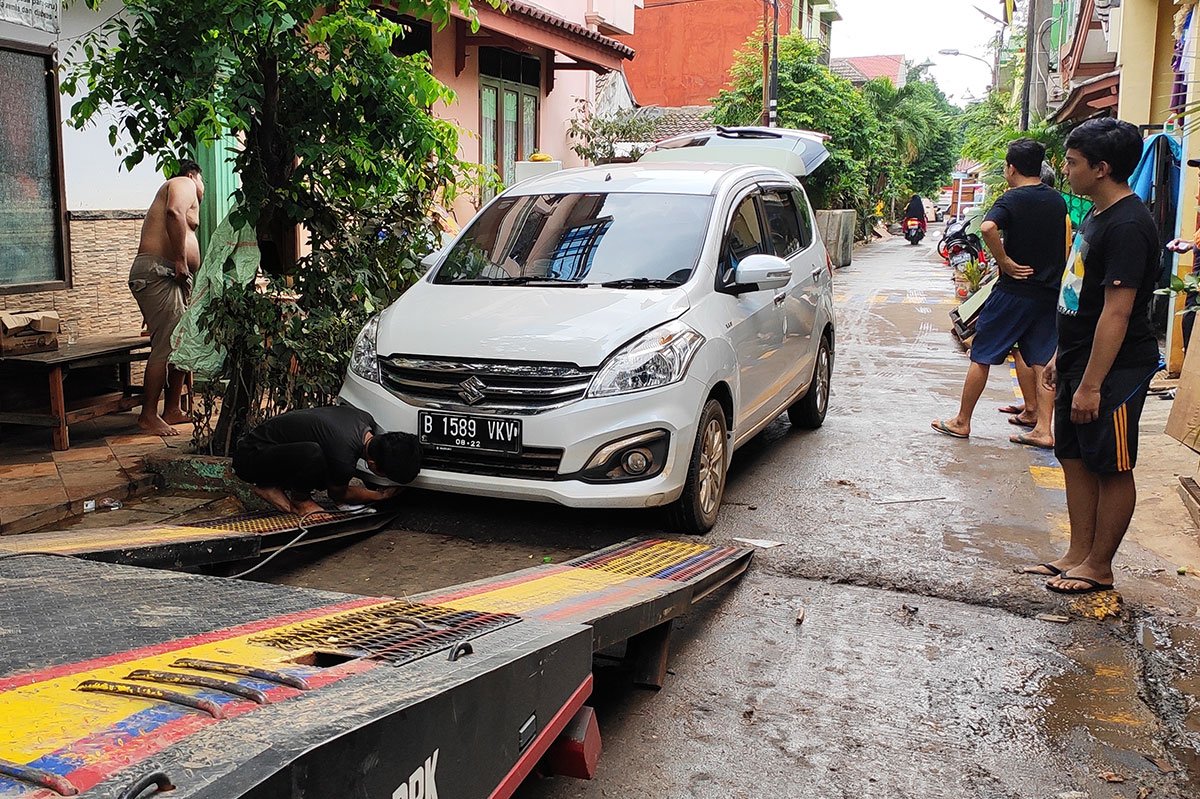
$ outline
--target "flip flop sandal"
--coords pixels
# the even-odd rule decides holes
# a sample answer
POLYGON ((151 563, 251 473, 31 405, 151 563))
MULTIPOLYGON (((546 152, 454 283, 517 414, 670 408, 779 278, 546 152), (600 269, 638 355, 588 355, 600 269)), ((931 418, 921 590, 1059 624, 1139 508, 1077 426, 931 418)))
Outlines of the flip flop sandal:
POLYGON ((1018 406, 1014 404, 1010 404, 999 408, 998 411, 1003 414, 1012 415, 1019 415, 1025 411, 1025 405, 1018 406))
POLYGON ((957 432, 947 427, 944 422, 939 421, 930 424, 933 430, 953 438, 962 439, 968 439, 970 435, 957 432))
POLYGON ((1036 422, 1028 422, 1022 419, 1018 416, 1010 416, 1008 420, 1010 424, 1031 429, 1036 428, 1036 422))
POLYGON ((1033 440, 1028 436, 1024 434, 1010 435, 1010 442, 1035 448, 1047 450, 1053 450, 1054 446, 1033 440))
POLYGON ((1087 587, 1079 589, 1065 588, 1047 583, 1048 590, 1057 593, 1071 595, 1079 595, 1114 590, 1113 584, 1104 584, 1086 577, 1072 576, 1064 572, 1057 576, 1061 579, 1085 583, 1087 587))
POLYGON ((1049 563, 1041 563, 1034 566, 1021 568, 1016 571, 1019 574, 1031 575, 1036 576, 1055 577, 1062 574, 1062 570, 1049 563), (1036 571, 1038 568, 1047 570, 1045 571, 1036 571))

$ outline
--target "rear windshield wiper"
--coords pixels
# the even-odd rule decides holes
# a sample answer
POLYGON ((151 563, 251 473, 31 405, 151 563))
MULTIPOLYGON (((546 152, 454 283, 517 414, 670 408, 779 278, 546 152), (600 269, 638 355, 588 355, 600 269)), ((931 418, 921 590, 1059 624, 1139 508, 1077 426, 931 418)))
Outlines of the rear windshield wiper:
POLYGON ((501 278, 462 279, 450 281, 451 284, 464 285, 508 285, 547 284, 564 287, 583 287, 587 285, 581 282, 551 277, 531 275, 520 275, 501 278))
POLYGON ((666 279, 657 279, 641 277, 636 277, 632 278, 626 278, 604 282, 600 284, 604 288, 629 288, 633 289, 666 288, 673 288, 683 285, 683 282, 666 279))

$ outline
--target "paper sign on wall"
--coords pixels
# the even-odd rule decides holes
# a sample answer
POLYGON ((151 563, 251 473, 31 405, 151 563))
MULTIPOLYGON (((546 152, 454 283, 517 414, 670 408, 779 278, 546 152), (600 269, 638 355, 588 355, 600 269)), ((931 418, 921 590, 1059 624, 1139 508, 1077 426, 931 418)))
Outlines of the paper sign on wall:
POLYGON ((0 0, 0 20, 53 33, 58 33, 60 29, 60 16, 61 0, 0 0))

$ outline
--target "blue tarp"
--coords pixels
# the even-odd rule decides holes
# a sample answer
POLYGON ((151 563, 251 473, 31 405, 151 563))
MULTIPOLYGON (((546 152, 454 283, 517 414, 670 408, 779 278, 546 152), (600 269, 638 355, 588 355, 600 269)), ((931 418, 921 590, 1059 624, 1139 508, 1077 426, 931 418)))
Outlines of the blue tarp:
POLYGON ((1180 141, 1172 135, 1160 133, 1150 136, 1145 140, 1142 157, 1129 182, 1131 188, 1143 201, 1148 203, 1155 199, 1153 195, 1155 178, 1157 174, 1157 162, 1159 150, 1158 143, 1161 138, 1166 140, 1174 157, 1172 162, 1168 167, 1168 181, 1166 189, 1170 197, 1178 197, 1180 177, 1180 165, 1182 157, 1182 147, 1180 141))

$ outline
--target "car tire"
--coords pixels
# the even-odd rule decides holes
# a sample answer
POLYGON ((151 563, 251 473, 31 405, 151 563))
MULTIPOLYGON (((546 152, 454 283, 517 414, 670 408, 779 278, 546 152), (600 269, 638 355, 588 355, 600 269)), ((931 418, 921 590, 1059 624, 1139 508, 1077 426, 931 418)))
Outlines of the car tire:
POLYGON ((715 524, 720 508, 728 472, 728 431, 724 409, 716 399, 708 399, 701 414, 689 464, 687 477, 681 497, 668 508, 670 525, 684 533, 699 535, 709 532, 715 524))
POLYGON ((808 391, 787 409, 789 420, 794 426, 806 429, 816 429, 822 426, 826 416, 830 391, 833 359, 832 350, 828 336, 822 335, 814 367, 814 373, 808 391))

